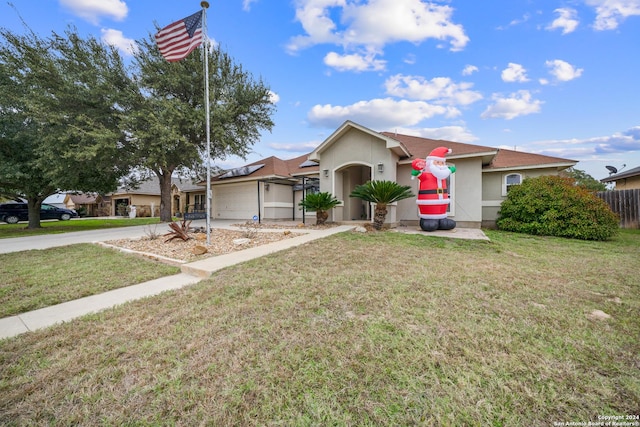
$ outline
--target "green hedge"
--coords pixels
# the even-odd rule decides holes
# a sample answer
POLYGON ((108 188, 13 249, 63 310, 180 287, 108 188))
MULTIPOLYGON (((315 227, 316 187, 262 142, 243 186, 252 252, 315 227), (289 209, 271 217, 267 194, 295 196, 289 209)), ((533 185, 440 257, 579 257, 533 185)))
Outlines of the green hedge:
POLYGON ((593 193, 575 184, 575 180, 570 178, 555 176, 541 176, 541 177, 525 179, 521 185, 511 186, 506 200, 502 203, 497 221, 497 227, 501 230, 518 232, 537 235, 544 235, 573 238, 587 240, 608 240, 618 232, 619 217, 613 213, 607 204, 593 193))

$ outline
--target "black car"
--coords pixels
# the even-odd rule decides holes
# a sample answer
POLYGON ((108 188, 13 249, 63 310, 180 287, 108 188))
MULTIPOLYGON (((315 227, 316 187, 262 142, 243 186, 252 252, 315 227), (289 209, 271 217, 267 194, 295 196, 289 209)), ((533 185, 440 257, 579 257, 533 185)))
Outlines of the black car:
MULTIPOLYGON (((28 207, 26 203, 2 203, 0 206, 0 221, 2 221, 10 224, 14 224, 20 221, 28 221, 28 207)), ((53 205, 43 203, 41 206, 40 215, 41 220, 51 219, 66 220, 73 218, 78 217, 77 211, 57 207, 53 205)))

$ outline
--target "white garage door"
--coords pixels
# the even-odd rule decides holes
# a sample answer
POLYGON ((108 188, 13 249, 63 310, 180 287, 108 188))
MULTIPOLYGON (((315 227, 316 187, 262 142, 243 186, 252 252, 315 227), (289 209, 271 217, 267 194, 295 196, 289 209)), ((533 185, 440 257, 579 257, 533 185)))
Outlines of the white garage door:
POLYGON ((230 219, 249 220, 258 215, 258 201, 257 188, 258 186, 256 182, 251 182, 247 183, 241 183, 221 185, 216 185, 212 187, 212 207, 214 219, 230 219))

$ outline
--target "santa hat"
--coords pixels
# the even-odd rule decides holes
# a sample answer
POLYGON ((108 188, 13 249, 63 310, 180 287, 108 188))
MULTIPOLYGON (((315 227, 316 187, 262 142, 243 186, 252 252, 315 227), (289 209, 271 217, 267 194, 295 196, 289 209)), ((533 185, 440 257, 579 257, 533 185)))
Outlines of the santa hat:
POLYGON ((444 163, 444 156, 451 153, 451 149, 446 147, 439 147, 432 150, 427 157, 427 160, 442 160, 444 163))
POLYGON ((444 161, 446 155, 451 153, 452 151, 451 149, 444 147, 438 147, 431 151, 430 155, 425 159, 430 160, 439 160, 444 161))

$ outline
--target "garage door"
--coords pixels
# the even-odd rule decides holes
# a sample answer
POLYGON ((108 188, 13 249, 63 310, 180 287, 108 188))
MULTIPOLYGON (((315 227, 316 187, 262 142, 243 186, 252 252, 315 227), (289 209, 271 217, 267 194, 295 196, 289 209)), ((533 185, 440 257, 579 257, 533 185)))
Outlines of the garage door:
POLYGON ((257 182, 250 182, 248 183, 241 183, 221 185, 215 185, 212 189, 212 207, 214 219, 230 219, 249 220, 258 215, 258 207, 257 182))

